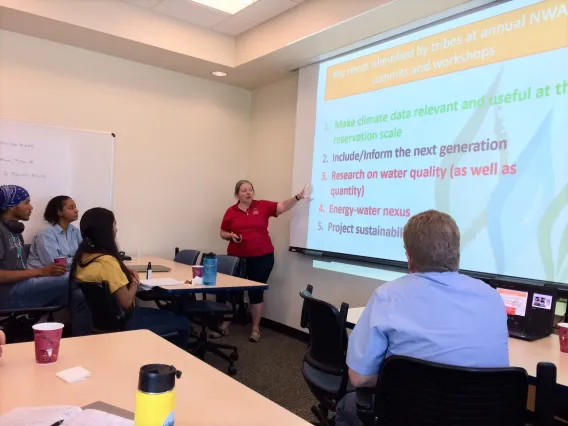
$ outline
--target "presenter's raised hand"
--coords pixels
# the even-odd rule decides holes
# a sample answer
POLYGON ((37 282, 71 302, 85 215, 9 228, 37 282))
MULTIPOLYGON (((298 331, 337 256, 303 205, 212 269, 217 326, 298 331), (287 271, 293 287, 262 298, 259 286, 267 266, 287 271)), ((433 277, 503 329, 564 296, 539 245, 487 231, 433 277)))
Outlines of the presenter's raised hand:
POLYGON ((297 198, 302 199, 311 199, 310 197, 312 190, 313 189, 311 184, 308 184, 303 187, 303 189, 297 194, 297 198))

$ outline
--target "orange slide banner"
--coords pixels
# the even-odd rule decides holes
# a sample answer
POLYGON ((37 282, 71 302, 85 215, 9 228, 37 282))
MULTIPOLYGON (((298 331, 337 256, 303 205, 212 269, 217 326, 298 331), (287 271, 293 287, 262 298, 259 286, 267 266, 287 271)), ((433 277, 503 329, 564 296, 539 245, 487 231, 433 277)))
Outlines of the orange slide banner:
POLYGON ((540 3, 522 8, 392 48, 333 66, 328 68, 325 96, 326 101, 382 89, 473 68, 568 47, 568 0, 547 0, 540 3))

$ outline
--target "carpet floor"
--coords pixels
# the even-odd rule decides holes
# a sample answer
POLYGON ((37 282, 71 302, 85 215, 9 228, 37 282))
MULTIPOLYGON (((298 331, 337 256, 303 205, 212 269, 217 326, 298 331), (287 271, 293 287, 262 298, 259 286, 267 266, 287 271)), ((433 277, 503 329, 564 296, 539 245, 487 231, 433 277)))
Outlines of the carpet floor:
MULTIPOLYGON (((219 342, 231 344, 237 346, 239 351, 239 359, 235 365, 239 370, 234 379, 306 420, 310 422, 317 421, 311 412, 311 406, 317 402, 306 385, 301 372, 301 364, 306 347, 306 343, 265 327, 262 330, 261 341, 257 343, 248 343, 248 337, 250 333, 250 324, 244 325, 233 324, 230 328, 230 335, 218 339, 219 342)), ((227 368, 227 363, 219 358, 212 354, 206 354, 206 362, 226 374, 227 368)))

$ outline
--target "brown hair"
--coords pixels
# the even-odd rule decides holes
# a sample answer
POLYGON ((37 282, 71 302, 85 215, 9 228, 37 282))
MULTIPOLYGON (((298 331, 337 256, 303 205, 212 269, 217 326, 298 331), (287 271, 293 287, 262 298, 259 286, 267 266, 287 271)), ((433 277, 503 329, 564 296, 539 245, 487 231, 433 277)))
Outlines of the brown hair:
POLYGON ((455 271, 459 270, 460 254, 460 234, 458 226, 452 217, 447 214, 434 210, 429 210, 411 217, 404 228, 403 235, 404 245, 412 264, 413 272, 444 272, 455 271))
POLYGON ((247 184, 251 185, 251 186, 254 192, 254 187, 252 183, 250 181, 246 180, 239 180, 235 186, 234 195, 237 196, 239 192, 242 185, 247 184))

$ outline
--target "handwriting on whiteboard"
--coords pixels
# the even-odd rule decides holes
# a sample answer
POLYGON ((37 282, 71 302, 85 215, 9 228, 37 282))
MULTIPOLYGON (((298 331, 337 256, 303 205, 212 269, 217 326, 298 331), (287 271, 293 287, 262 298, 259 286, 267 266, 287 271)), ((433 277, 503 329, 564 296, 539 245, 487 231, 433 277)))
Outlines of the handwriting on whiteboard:
POLYGON ((17 143, 4 141, 0 140, 0 145, 4 145, 14 147, 27 148, 34 149, 35 147, 36 146, 32 143, 25 144, 23 143, 17 143))
POLYGON ((48 178, 47 174, 43 172, 38 172, 37 167, 37 162, 34 156, 35 144, 31 143, 21 143, 11 142, 4 140, 0 140, 0 151, 2 154, 0 157, 0 167, 2 171, 1 176, 5 179, 16 179, 18 178, 44 180, 48 178))

